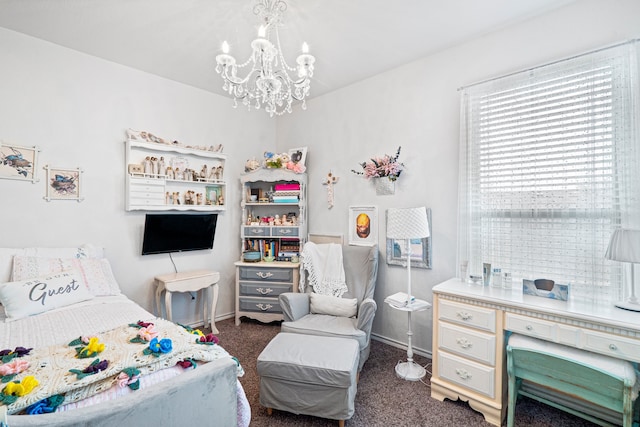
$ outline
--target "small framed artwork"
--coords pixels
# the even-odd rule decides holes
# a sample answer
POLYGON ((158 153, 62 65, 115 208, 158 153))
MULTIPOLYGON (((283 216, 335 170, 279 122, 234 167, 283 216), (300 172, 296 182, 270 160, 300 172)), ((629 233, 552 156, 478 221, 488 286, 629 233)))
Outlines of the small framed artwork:
POLYGON ((49 201, 54 200, 75 200, 79 202, 83 200, 81 193, 82 184, 81 181, 81 174, 84 172, 79 168, 68 168, 52 167, 47 164, 44 168, 46 171, 46 179, 47 183, 45 200, 49 201))
POLYGON ((370 246, 377 244, 378 240, 377 232, 378 228, 377 207, 375 206, 351 206, 349 209, 349 245, 370 246))
POLYGON ((26 147, 2 143, 0 141, 0 178, 27 181, 34 183, 38 181, 37 174, 37 164, 38 154, 40 150, 36 147, 26 147))
POLYGON ((303 165, 307 164, 306 163, 306 160, 308 147, 303 147, 299 148, 295 148, 288 150, 288 154, 290 158, 293 163, 299 163, 303 165))
MULTIPOLYGON (((418 239, 411 239, 409 246, 411 266, 419 268, 432 269, 432 237, 418 239)), ((398 265, 405 266, 407 257, 407 249, 406 240, 386 239, 386 262, 390 265, 398 265)), ((431 235, 432 220, 431 219, 431 208, 426 209, 429 228, 429 234, 431 235)))
POLYGON ((221 187, 219 186, 206 186, 206 204, 209 205, 218 205, 219 203, 219 198, 222 194, 221 193, 221 187))

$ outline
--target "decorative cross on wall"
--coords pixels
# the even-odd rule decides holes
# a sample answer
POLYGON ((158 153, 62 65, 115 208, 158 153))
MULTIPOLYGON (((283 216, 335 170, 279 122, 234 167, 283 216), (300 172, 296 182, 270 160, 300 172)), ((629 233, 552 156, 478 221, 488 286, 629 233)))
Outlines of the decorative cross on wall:
POLYGON ((334 198, 333 185, 337 183, 339 179, 339 177, 333 175, 331 171, 330 171, 327 176, 323 181, 323 185, 327 185, 327 196, 328 208, 331 209, 334 205, 334 198))

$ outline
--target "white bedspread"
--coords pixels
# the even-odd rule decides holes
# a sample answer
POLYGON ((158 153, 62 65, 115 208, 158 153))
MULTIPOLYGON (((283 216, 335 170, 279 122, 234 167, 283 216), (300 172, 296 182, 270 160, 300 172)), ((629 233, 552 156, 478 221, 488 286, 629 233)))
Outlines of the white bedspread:
MULTIPOLYGON (((0 349, 12 349, 18 346, 27 347, 43 347, 68 342, 77 337, 95 334, 113 329, 124 324, 134 323, 139 320, 146 321, 155 319, 154 315, 150 313, 123 295, 113 296, 97 297, 91 300, 54 310, 34 316, 16 320, 8 323, 4 321, 6 317, 4 310, 0 305, 0 349)), ((122 395, 135 392, 128 388, 114 387, 86 400, 59 407, 57 411, 65 411, 70 409, 117 398, 122 395)), ((140 379, 141 388, 178 375, 184 370, 176 367, 154 373, 140 379)), ((248 425, 250 418, 250 407, 240 383, 238 380, 238 403, 239 425, 248 425)))

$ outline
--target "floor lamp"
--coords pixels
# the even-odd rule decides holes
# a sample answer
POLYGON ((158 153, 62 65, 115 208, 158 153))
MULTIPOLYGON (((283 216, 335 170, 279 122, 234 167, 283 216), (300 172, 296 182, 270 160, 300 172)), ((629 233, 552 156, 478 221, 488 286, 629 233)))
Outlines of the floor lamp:
POLYGON ((605 254, 606 259, 622 262, 627 262, 631 263, 631 273, 630 277, 631 287, 631 293, 628 300, 616 303, 615 306, 624 309, 634 311, 640 311, 640 302, 636 295, 634 277, 634 263, 640 263, 640 230, 624 229, 615 229, 611 236, 609 245, 605 254))
POLYGON ((408 314, 408 338, 407 361, 403 362, 397 364, 395 369, 398 376, 407 380, 416 381, 427 375, 424 368, 413 361, 412 338, 412 327, 411 316, 412 312, 411 305, 412 301, 411 282, 411 239, 420 239, 430 237, 426 208, 424 207, 417 208, 394 208, 388 209, 387 222, 387 239, 405 240, 406 247, 405 252, 406 258, 407 280, 407 303, 405 308, 408 314))

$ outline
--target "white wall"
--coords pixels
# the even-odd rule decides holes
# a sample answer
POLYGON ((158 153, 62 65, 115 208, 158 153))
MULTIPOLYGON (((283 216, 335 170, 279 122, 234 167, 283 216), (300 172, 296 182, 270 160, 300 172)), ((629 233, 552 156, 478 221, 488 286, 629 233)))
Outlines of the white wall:
MULTIPOLYGON (((228 159, 224 178, 229 182, 228 211, 220 216, 214 251, 174 255, 179 270, 214 267, 222 273, 218 316, 233 312, 234 263, 239 255, 239 219, 238 178, 245 160, 277 145, 278 151, 308 145, 310 232, 340 232, 347 235, 348 205, 378 205, 381 258, 377 296, 379 307, 373 333, 399 343, 406 343, 406 316, 381 304, 385 296, 405 288, 406 272, 398 266, 388 267, 384 261, 385 212, 388 207, 425 205, 433 209, 433 270, 412 269, 415 295, 431 301, 431 287, 455 274, 456 203, 458 152, 458 87, 540 64, 640 35, 640 2, 633 0, 580 0, 573 4, 516 26, 493 33, 308 102, 308 109, 273 120, 263 113, 231 109, 228 99, 0 28, 0 141, 42 148, 40 165, 83 168, 85 202, 44 201, 45 186, 43 170, 38 184, 0 179, 0 195, 2 199, 0 242, 1 247, 77 245, 88 242, 104 246, 124 293, 150 310, 152 306, 152 276, 173 271, 168 255, 139 256, 144 213, 124 211, 124 139, 126 127, 148 131, 163 137, 198 144, 224 144, 228 159), (400 144, 406 169, 399 180, 394 196, 376 196, 373 184, 349 172, 371 156, 393 153, 400 144), (341 179, 335 187, 335 208, 327 209, 326 188, 320 183, 330 170, 341 179)), ((415 346, 425 352, 431 351, 431 311, 414 315, 415 346)), ((176 320, 192 322, 199 316, 194 303, 176 298, 176 320)), ((317 75, 326 67, 340 64, 324 64, 318 57, 317 75)))
MULTIPOLYGON (((240 190, 239 177, 248 153, 258 155, 275 144, 275 123, 264 114, 255 114, 232 108, 229 99, 0 28, 0 140, 17 145, 40 147, 40 182, 36 183, 0 179, 1 211, 0 247, 43 246, 72 246, 90 243, 104 247, 124 293, 147 309, 152 310, 152 281, 154 275, 174 272, 168 255, 140 256, 144 212, 124 212, 124 142, 126 128, 148 131, 164 138, 199 145, 223 144, 228 158, 224 176, 228 184, 227 211, 219 215, 213 250, 173 255, 178 271, 209 268, 221 271, 220 296, 217 315, 233 314, 235 273, 233 264, 240 256, 239 235, 240 211, 238 194, 240 190), (47 164, 60 167, 81 167, 84 201, 45 201, 45 174, 41 167, 47 164)), ((181 322, 190 323, 201 317, 194 300, 179 297, 174 299, 174 318, 181 322)))
MULTIPOLYGON (((455 275, 459 108, 458 87, 538 65, 631 38, 640 36, 640 3, 636 0, 580 0, 561 9, 474 40, 310 101, 307 111, 284 116, 278 122, 278 146, 282 149, 305 145, 309 147, 308 159, 310 207, 309 212, 310 232, 338 232, 348 236, 348 206, 353 205, 377 205, 379 220, 378 230, 381 259, 376 297, 378 308, 373 330, 375 334, 398 343, 406 343, 407 318, 404 313, 394 311, 382 303, 385 296, 406 289, 406 269, 385 264, 385 211, 390 207, 428 206, 433 210, 433 270, 412 269, 413 290, 417 297, 432 301, 431 287, 455 275), (402 146, 401 160, 406 164, 406 170, 397 182, 396 194, 392 196, 376 196, 373 184, 349 171, 372 156, 394 153, 398 145, 402 146), (335 187, 335 208, 328 210, 322 180, 330 170, 341 179, 335 187)), ((431 311, 414 314, 414 345, 423 352, 431 351, 431 311)), ((323 64, 318 58, 317 75, 321 76, 322 68, 340 64, 323 64)))

